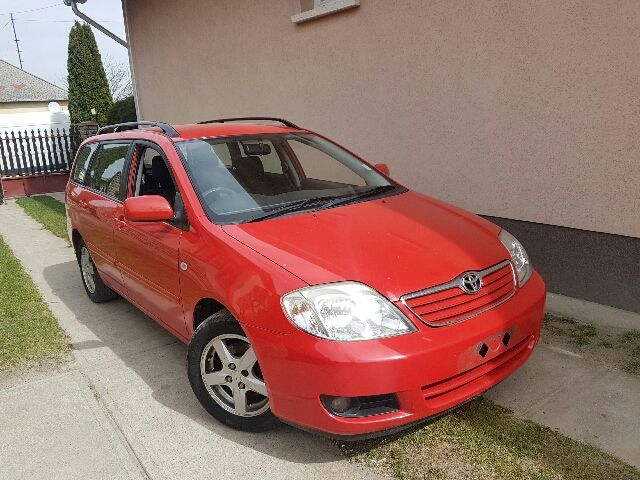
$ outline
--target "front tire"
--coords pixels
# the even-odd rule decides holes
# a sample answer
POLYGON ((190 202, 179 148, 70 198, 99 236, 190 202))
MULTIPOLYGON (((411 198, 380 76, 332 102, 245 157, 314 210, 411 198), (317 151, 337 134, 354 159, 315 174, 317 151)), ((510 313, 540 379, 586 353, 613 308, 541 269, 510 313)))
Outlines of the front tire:
POLYGON ((86 292, 91 301, 95 303, 103 303, 114 299, 118 297, 117 293, 104 284, 97 270, 89 252, 83 240, 79 239, 77 246, 76 254, 80 270, 82 281, 86 292))
POLYGON ((267 389, 254 350, 241 326, 227 310, 221 310, 201 323, 195 331, 189 345, 187 359, 188 376, 194 393, 204 408, 219 421, 235 429, 254 432, 269 430, 277 426, 280 421, 271 413, 267 389))

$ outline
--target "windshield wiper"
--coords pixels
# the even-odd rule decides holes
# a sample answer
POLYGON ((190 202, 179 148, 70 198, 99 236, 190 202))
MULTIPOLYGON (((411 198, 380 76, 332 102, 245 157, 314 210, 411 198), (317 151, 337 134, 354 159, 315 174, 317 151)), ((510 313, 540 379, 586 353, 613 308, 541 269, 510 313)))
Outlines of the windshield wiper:
POLYGON ((322 205, 333 201, 329 198, 324 198, 309 198, 290 203, 281 207, 261 215, 254 216, 245 222, 243 223, 250 223, 280 216, 290 212, 302 210, 316 207, 318 205, 322 205))
POLYGON ((332 201, 329 206, 333 207, 346 204, 356 200, 358 200, 374 196, 394 190, 397 187, 394 185, 386 185, 382 186, 378 186, 364 192, 358 193, 344 197, 337 198, 332 201))
POLYGON ((305 199, 293 202, 261 215, 257 215, 250 218, 244 223, 249 223, 268 219, 284 215, 291 212, 312 209, 328 208, 338 206, 369 197, 378 195, 395 189, 396 185, 384 185, 375 187, 367 191, 340 197, 318 197, 305 199))

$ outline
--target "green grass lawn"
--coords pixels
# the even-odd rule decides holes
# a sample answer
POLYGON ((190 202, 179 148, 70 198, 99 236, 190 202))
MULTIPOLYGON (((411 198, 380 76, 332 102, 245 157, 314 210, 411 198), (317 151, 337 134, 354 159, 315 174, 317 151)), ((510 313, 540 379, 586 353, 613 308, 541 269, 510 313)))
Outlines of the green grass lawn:
POLYGON ((26 212, 30 216, 43 225, 43 227, 50 231, 55 235, 68 241, 65 207, 63 203, 49 196, 43 195, 42 196, 26 197, 17 199, 16 203, 22 207, 26 212))
POLYGON ((24 363, 51 359, 56 358, 69 350, 68 338, 43 300, 31 279, 14 256, 2 238, 0 236, 0 370, 24 363))
POLYGON ((546 479, 581 480, 640 479, 640 472, 626 463, 591 446, 575 441, 544 426, 515 418, 509 410, 485 399, 480 398, 454 412, 420 428, 392 438, 340 444, 341 450, 354 460, 368 465, 402 480, 451 479, 507 479, 511 480, 546 479))

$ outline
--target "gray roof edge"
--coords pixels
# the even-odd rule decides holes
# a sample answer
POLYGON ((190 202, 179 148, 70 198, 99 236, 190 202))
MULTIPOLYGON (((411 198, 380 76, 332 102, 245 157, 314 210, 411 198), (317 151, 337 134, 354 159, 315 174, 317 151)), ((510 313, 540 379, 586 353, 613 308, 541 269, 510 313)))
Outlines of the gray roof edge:
MULTIPOLYGON (((60 97, 48 99, 52 101, 57 100, 68 100, 68 92, 67 90, 44 79, 32 73, 18 67, 4 60, 0 59, 0 63, 1 62, 10 66, 33 78, 50 86, 59 91, 56 95, 60 97)), ((44 100, 23 100, 26 101, 46 101, 44 100)), ((10 102, 2 102, 5 103, 12 103, 10 102)), ((17 102, 21 100, 16 100, 17 102)))

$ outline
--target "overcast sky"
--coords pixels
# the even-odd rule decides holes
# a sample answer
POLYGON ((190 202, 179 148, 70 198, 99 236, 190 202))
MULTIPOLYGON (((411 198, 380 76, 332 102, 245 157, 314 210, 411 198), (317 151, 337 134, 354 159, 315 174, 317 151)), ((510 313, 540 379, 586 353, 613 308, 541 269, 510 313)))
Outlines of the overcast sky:
MULTIPOLYGON (((0 58, 19 67, 19 63, 9 13, 14 12, 15 25, 20 47, 24 69, 57 85, 63 86, 62 79, 66 78, 66 68, 68 37, 71 26, 76 18, 70 7, 66 7, 61 0, 0 0, 0 58)), ((88 0, 85 4, 79 5, 79 9, 93 19, 100 20, 102 24, 122 38, 125 38, 121 0, 88 0)), ((110 58, 118 62, 128 62, 127 50, 117 43, 97 30, 93 29, 102 58, 110 58)))

